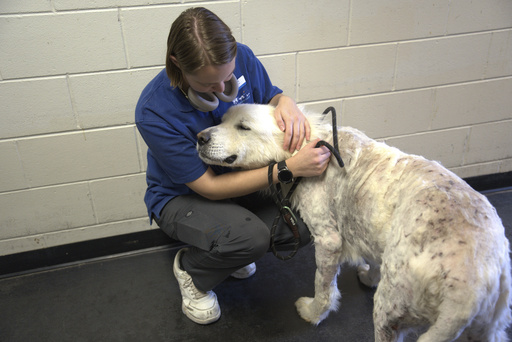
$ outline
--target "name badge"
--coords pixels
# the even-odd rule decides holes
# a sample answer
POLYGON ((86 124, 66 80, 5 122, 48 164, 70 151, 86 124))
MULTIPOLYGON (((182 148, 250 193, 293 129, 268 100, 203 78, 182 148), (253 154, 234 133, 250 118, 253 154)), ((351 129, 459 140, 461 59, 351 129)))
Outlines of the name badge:
POLYGON ((239 89, 245 85, 246 83, 245 77, 243 75, 239 77, 237 81, 238 83, 238 87, 239 89))

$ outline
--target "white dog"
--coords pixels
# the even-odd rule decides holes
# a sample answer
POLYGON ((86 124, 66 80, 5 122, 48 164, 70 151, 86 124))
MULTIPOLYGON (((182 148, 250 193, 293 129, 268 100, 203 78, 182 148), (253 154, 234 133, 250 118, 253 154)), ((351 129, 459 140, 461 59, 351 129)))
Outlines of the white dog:
MULTIPOLYGON (((371 139, 356 129, 343 127, 339 129, 339 148, 346 167, 340 168, 333 159, 323 176, 303 179, 292 197, 292 202, 309 228, 314 239, 317 269, 315 280, 315 298, 299 298, 296 305, 301 318, 318 325, 333 310, 337 309, 340 295, 336 282, 340 265, 345 262, 359 266, 359 277, 364 284, 376 287, 373 315, 376 341, 400 341, 408 329, 429 328, 418 338, 420 342, 463 341, 508 341, 505 330, 510 323, 511 285, 509 243, 504 234, 504 228, 495 210, 485 197, 476 192, 457 176, 437 163, 414 155, 410 155, 371 139)), ((284 134, 278 129, 273 114, 273 107, 264 105, 239 105, 231 108, 224 116, 220 125, 206 129, 199 134, 198 152, 206 163, 243 168, 255 168, 289 158, 291 154, 282 148, 284 134)), ((312 128, 312 135, 332 143, 332 127, 322 122, 322 116, 307 114, 312 128)))

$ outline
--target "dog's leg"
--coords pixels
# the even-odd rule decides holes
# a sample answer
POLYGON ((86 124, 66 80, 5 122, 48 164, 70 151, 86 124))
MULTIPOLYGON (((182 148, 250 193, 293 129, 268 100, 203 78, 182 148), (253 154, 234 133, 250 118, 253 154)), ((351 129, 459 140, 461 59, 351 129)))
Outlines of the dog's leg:
POLYGON ((315 275, 315 298, 305 297, 299 298, 296 302, 296 306, 299 314, 303 319, 313 324, 317 325, 328 316, 329 312, 333 310, 337 310, 340 296, 341 296, 337 287, 337 277, 339 270, 341 251, 341 239, 337 233, 334 233, 329 236, 321 238, 315 238, 315 253, 317 268, 315 275))
POLYGON ((468 318, 467 316, 457 316, 457 313, 453 309, 457 303, 444 303, 439 309, 442 311, 435 323, 429 327, 427 331, 418 338, 418 342, 430 342, 449 341, 453 341, 458 338, 467 324, 468 318), (451 307, 447 310, 444 306, 448 305, 451 307))
POLYGON ((391 275, 386 273, 386 269, 383 264, 382 271, 382 277, 379 283, 376 291, 374 295, 374 304, 373 317, 376 342, 392 342, 403 341, 404 334, 399 331, 407 313, 409 302, 403 287, 398 285, 403 275, 391 275))
POLYGON ((369 287, 375 287, 377 286, 379 282, 381 277, 380 272, 380 266, 372 264, 364 264, 359 266, 358 267, 358 276, 360 281, 365 285, 369 287))

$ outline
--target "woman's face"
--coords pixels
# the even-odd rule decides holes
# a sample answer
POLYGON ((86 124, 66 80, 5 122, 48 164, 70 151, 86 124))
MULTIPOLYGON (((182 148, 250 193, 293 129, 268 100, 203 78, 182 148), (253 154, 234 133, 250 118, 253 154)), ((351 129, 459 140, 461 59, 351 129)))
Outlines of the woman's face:
POLYGON ((186 82, 191 88, 197 92, 205 93, 212 92, 217 92, 221 93, 225 90, 225 86, 224 82, 228 82, 232 77, 235 67, 235 58, 231 62, 218 66, 209 65, 201 68, 193 73, 182 73, 186 82))

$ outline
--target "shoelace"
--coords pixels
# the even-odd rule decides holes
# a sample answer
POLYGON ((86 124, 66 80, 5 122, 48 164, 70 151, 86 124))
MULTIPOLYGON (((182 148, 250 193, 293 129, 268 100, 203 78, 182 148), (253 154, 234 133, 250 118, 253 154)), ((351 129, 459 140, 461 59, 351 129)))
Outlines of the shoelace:
POLYGON ((187 277, 189 278, 185 280, 183 288, 187 289, 187 292, 192 295, 192 298, 197 300, 205 297, 209 294, 201 291, 196 288, 192 281, 192 279, 191 277, 187 277))

